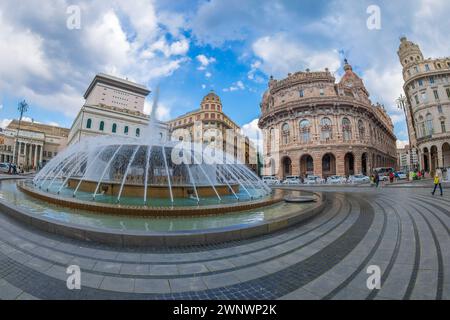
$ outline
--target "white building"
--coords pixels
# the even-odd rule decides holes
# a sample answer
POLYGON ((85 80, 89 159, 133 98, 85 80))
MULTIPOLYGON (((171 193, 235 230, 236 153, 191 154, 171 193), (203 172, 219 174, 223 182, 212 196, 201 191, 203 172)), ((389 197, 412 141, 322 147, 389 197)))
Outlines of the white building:
POLYGON ((397 164, 399 169, 405 171, 412 171, 416 169, 419 169, 419 165, 418 160, 417 151, 415 148, 411 148, 407 145, 403 148, 398 148, 397 151, 397 159, 398 163, 397 164))
MULTIPOLYGON (((92 81, 84 95, 86 101, 74 121, 70 130, 68 141, 69 145, 77 142, 86 137, 101 135, 114 135, 135 137, 139 137, 148 125, 149 121, 149 116, 144 113, 144 106, 145 100, 150 91, 145 86, 112 76, 104 74, 98 74, 92 81)), ((161 122, 157 122, 158 132, 159 137, 164 140, 167 139, 167 127, 165 123, 161 122)))

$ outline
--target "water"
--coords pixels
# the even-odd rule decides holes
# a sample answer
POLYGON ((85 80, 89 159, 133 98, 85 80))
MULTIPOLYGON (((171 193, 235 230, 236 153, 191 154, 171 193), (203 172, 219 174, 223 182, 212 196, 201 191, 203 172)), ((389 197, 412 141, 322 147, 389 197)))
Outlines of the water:
MULTIPOLYGON (((77 225, 84 226, 118 230, 159 232, 203 230, 237 226, 249 226, 263 222, 268 221, 295 213, 312 206, 314 204, 289 204, 284 202, 267 207, 247 211, 225 214, 196 217, 131 217, 116 215, 101 214, 88 211, 77 210, 59 206, 42 201, 27 195, 18 190, 16 186, 16 182, 12 180, 5 180, 0 182, 0 199, 24 209, 38 216, 50 218, 56 221, 60 221, 77 225)), ((291 192, 294 196, 298 196, 302 192, 291 192)), ((127 201, 139 201, 137 200, 127 199, 127 201)), ((190 201, 188 198, 183 201, 190 201)))

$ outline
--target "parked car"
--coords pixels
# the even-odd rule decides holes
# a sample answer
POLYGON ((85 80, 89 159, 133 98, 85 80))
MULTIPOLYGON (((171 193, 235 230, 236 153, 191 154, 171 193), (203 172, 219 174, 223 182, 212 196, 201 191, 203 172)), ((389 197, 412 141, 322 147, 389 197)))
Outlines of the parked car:
POLYGON ((301 182, 300 178, 297 176, 287 176, 285 180, 284 179, 283 184, 289 184, 287 185, 294 184, 300 184, 301 182))
POLYGON ((9 164, 7 163, 0 163, 0 173, 8 173, 9 171, 9 164))
POLYGON ((356 175, 354 175, 349 177, 349 182, 354 183, 368 183, 370 182, 370 178, 367 176, 360 174, 356 175))
POLYGON ((346 178, 339 176, 334 175, 336 176, 331 176, 327 178, 326 183, 331 184, 342 184, 346 182, 347 180, 346 178))
POLYGON ((268 185, 276 185, 280 184, 280 180, 277 178, 273 176, 263 176, 262 178, 263 182, 264 182, 268 185))
POLYGON ((304 180, 304 184, 310 185, 311 184, 317 184, 321 182, 323 180, 320 177, 311 175, 309 176, 304 180))
POLYGON ((398 178, 396 179, 402 180, 406 180, 408 178, 406 173, 402 171, 399 171, 395 173, 395 176, 398 178))

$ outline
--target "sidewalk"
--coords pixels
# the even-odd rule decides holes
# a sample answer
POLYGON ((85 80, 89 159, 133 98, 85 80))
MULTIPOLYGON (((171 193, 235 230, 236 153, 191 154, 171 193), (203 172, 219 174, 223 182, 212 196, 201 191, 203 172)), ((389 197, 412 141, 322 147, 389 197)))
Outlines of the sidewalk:
MULTIPOLYGON (((412 181, 404 180, 395 182, 391 184, 392 183, 386 182, 383 186, 383 187, 394 188, 428 188, 433 187, 434 184, 433 179, 425 179, 423 180, 418 180, 412 181)), ((442 186, 445 190, 446 189, 450 188, 450 181, 444 181, 442 182, 442 186)))

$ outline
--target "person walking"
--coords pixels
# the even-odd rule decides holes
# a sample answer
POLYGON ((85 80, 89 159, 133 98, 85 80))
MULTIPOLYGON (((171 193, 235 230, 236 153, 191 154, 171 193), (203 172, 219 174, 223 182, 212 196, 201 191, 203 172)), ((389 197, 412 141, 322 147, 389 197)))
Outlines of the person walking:
POLYGON ((439 186, 440 191, 440 195, 443 196, 442 179, 442 171, 439 169, 437 169, 435 174, 434 181, 434 188, 432 194, 434 197, 437 187, 439 186))
POLYGON ((380 178, 378 172, 375 172, 375 176, 374 181, 375 179, 375 185, 377 189, 379 186, 380 178))

